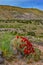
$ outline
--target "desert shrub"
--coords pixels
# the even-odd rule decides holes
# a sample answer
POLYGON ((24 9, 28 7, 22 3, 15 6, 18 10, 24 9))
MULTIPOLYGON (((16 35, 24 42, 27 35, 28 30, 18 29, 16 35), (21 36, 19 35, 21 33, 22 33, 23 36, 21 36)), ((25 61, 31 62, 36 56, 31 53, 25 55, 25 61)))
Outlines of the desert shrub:
POLYGON ((25 34, 23 33, 18 33, 19 36, 25 36, 25 34))
POLYGON ((4 28, 4 25, 0 25, 0 28, 4 28))
POLYGON ((39 49, 35 48, 34 60, 37 61, 40 59, 41 51, 39 49))
POLYGON ((17 31, 13 32, 15 31, 11 31, 11 34, 16 35, 17 33, 17 31))
POLYGON ((31 24, 32 22, 30 19, 29 23, 31 24))
POLYGON ((43 38, 43 35, 40 35, 39 38, 43 38))
POLYGON ((36 25, 39 25, 40 24, 39 20, 37 20, 33 23, 36 25))
POLYGON ((28 32, 27 35, 35 36, 35 32, 28 32))
POLYGON ((23 32, 26 32, 26 29, 24 28, 22 28, 23 32))
POLYGON ((33 26, 32 30, 36 30, 38 28, 34 27, 33 26))

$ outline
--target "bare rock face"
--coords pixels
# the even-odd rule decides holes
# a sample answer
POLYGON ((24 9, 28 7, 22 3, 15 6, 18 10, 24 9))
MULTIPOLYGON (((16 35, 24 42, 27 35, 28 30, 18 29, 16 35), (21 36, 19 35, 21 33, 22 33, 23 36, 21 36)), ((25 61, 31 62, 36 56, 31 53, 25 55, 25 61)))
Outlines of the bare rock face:
POLYGON ((4 60, 1 56, 0 59, 0 64, 4 63, 4 60))
POLYGON ((0 51, 0 64, 4 64, 4 61, 3 52, 0 51))

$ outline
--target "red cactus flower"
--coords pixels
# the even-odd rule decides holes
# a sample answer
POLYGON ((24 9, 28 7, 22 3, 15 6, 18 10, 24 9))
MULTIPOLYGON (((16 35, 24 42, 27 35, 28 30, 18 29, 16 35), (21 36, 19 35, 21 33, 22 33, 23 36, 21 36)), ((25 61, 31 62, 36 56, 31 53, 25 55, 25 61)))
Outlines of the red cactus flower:
POLYGON ((20 44, 20 48, 22 48, 26 46, 25 44, 20 44))
POLYGON ((32 51, 28 50, 28 54, 32 53, 30 52, 32 51))
POLYGON ((24 54, 28 54, 28 51, 26 47, 24 50, 24 54))
POLYGON ((20 36, 16 36, 17 40, 19 37, 20 36))
POLYGON ((29 51, 32 47, 28 45, 27 44, 27 48, 29 51))
POLYGON ((28 54, 26 55, 30 54, 30 49, 29 51, 26 47, 24 50, 24 54, 28 54))

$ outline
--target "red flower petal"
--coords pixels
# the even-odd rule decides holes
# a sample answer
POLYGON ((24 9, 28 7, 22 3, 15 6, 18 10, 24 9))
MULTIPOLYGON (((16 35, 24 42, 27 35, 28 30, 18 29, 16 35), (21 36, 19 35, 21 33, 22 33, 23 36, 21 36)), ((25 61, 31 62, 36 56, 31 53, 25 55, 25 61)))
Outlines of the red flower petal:
POLYGON ((28 54, 28 51, 25 47, 24 52, 24 54, 28 54))
POLYGON ((32 53, 30 52, 32 51, 28 50, 28 54, 32 53))
POLYGON ((19 38, 19 36, 16 36, 16 38, 19 38))

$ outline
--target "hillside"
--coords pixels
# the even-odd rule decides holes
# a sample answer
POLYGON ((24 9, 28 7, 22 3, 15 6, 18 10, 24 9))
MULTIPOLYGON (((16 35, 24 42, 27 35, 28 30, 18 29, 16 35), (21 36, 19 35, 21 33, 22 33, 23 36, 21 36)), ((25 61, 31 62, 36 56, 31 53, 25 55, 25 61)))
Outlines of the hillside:
MULTIPOLYGON (((0 52, 2 50, 3 53, 3 58, 2 59, 0 59, 0 63, 1 63, 1 60, 3 60, 4 57, 4 60, 5 62, 4 62, 5 64, 1 64, 1 65, 5 65, 6 64, 6 65, 43 65, 43 11, 37 9, 33 9, 33 8, 20 8, 20 7, 16 7, 16 6, 2 6, 2 5, 0 5, 0 52), (24 49, 26 49, 26 54, 24 55, 24 49), (36 50, 36 52, 35 53, 33 53, 33 51, 32 51, 34 49, 34 52, 36 50), (21 48, 21 43, 23 45, 21 48), (28 52, 30 53, 29 55, 27 54, 28 52), (30 46, 30 43, 31 43, 31 46, 30 46), (25 47, 22 47, 25 46, 25 47), (20 49, 20 52, 19 49, 20 49), (41 51, 39 52, 39 51, 41 51), (33 54, 35 54, 33 55, 33 54), (27 40, 27 41, 26 41, 27 40), (30 42, 29 41, 30 41, 30 42), (25 44, 25 45, 24 44, 25 44), (27 44, 28 44, 28 45, 27 44), (19 45, 20 45, 20 46, 19 45), (32 48, 33 47, 33 48, 32 48), (37 53, 36 53, 37 52, 37 53), (37 62, 36 62, 37 61, 37 62)), ((0 54, 0 58, 2 57, 2 55, 0 54)))
POLYGON ((4 6, 0 5, 0 20, 1 20, 5 19, 3 20, 10 19, 30 19, 28 20, 33 19, 39 19, 43 20, 43 11, 37 10, 39 9, 27 8, 23 8, 11 6, 4 6))

